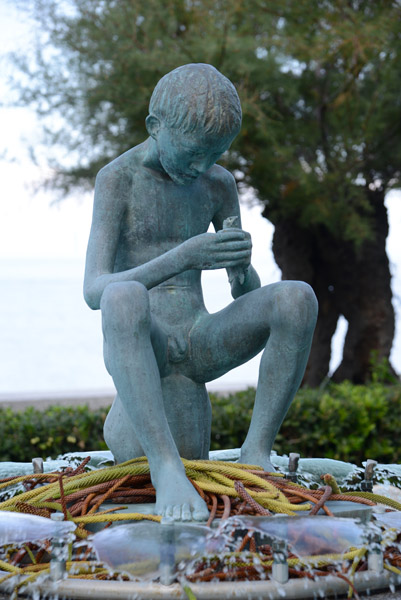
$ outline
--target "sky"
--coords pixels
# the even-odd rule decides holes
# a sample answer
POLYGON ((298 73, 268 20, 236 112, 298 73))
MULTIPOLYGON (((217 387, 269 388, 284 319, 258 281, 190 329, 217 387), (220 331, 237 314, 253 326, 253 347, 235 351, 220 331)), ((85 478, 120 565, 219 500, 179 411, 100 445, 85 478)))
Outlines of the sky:
MULTIPOLYGON (((8 107, 4 105, 13 99, 7 80, 12 68, 5 58, 7 52, 29 46, 29 28, 13 4, 6 0, 0 0, 0 100, 3 104, 0 108, 0 176, 3 192, 0 207, 0 260, 20 260, 47 259, 57 260, 74 259, 83 270, 84 260, 92 212, 92 194, 78 194, 56 204, 51 193, 42 191, 35 193, 34 189, 46 174, 45 168, 34 165, 29 157, 28 146, 40 140, 40 126, 34 112, 29 108, 8 107)), ((391 192, 386 199, 390 223, 390 233, 387 243, 393 277, 394 305, 397 313, 397 329, 392 358, 397 370, 401 372, 401 247, 399 240, 401 233, 401 192, 391 192)), ((271 250, 272 225, 260 215, 261 209, 258 205, 243 204, 243 228, 251 232, 253 240, 253 262, 264 284, 280 280, 280 272, 274 262, 271 250)), ((225 272, 215 271, 206 273, 203 279, 206 304, 210 310, 217 310, 229 302, 230 298, 225 272)), ((238 387, 242 381, 256 384, 257 370, 257 360, 253 360, 251 367, 233 376, 227 375, 221 386, 238 387)), ((337 335, 333 343, 334 352, 332 369, 340 362, 342 342, 346 329, 344 319, 339 325, 337 335)), ((99 361, 101 361, 101 352, 99 348, 99 361)))

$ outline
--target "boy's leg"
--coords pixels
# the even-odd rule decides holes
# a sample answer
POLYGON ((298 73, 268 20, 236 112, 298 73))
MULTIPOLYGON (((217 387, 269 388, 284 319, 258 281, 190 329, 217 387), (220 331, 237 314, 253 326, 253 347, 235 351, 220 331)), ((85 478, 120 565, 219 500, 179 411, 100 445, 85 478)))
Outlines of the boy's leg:
POLYGON ((196 382, 178 373, 173 373, 161 379, 165 411, 170 430, 179 453, 181 457, 193 460, 202 459, 207 460, 209 456, 211 425, 211 403, 205 385, 196 382))
POLYGON ((109 411, 106 418, 103 429, 104 439, 109 449, 112 453, 115 461, 118 464, 134 458, 144 456, 144 452, 138 440, 130 419, 118 394, 117 395, 109 411))
MULTIPOLYGON (((180 456, 191 460, 208 459, 210 446, 211 418, 211 409, 210 400, 204 384, 197 383, 177 373, 173 373, 161 379, 162 392, 166 417, 174 441, 180 456)), ((104 439, 118 464, 132 458, 143 456, 145 453, 138 440, 132 424, 119 396, 117 395, 107 416, 104 426, 104 439)))
POLYGON ((260 465, 271 471, 270 454, 276 435, 302 379, 308 358, 317 316, 317 303, 313 290, 304 282, 284 281, 252 291, 240 298, 218 313, 206 316, 191 332, 191 362, 188 375, 197 381, 210 381, 250 359, 264 348, 260 364, 259 377, 251 425, 241 451, 241 462, 260 465))
POLYGON ((160 374, 151 338, 151 322, 148 293, 144 285, 134 282, 109 284, 103 295, 101 304, 106 366, 112 376, 122 405, 127 414, 140 446, 148 458, 152 481, 157 493, 156 508, 159 514, 171 516, 177 520, 203 520, 208 518, 208 509, 186 477, 185 471, 169 428, 164 408, 160 374))

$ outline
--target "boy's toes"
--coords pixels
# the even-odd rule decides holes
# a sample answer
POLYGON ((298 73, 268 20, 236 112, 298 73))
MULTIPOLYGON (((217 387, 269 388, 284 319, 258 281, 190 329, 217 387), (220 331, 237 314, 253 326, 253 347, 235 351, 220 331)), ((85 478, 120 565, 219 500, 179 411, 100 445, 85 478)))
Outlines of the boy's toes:
POLYGON ((182 514, 181 505, 174 505, 173 507, 173 511, 172 516, 174 520, 174 521, 178 521, 182 520, 182 514))
POLYGON ((209 517, 209 512, 206 505, 202 500, 201 503, 194 505, 192 515, 193 520, 198 521, 207 521, 209 517))
POLYGON ((182 516, 182 521, 191 521, 192 519, 192 515, 190 506, 188 503, 184 503, 182 507, 181 518, 182 516))

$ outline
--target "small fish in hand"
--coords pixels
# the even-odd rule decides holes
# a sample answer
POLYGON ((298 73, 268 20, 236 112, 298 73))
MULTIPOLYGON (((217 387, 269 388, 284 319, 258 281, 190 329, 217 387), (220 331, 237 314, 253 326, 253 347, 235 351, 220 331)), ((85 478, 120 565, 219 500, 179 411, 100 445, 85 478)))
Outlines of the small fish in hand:
MULTIPOLYGON (((239 267, 231 267, 228 269, 229 275, 229 279, 230 285, 236 278, 241 286, 244 284, 245 278, 245 272, 243 268, 239 267)), ((226 218, 223 222, 223 230, 233 228, 235 228, 238 220, 238 216, 231 216, 226 218)))

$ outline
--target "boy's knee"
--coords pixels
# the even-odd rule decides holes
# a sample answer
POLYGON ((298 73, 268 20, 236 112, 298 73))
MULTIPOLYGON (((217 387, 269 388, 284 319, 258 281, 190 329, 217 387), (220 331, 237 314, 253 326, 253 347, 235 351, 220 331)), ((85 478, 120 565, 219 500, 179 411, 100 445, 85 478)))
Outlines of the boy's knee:
POLYGON ((120 329, 124 331, 130 328, 130 325, 141 324, 150 324, 149 298, 147 289, 140 282, 120 282, 118 283, 112 283, 107 286, 102 296, 100 305, 104 327, 110 325, 115 329, 120 329))
POLYGON ((283 281, 278 285, 274 295, 274 306, 275 316, 283 327, 294 329, 314 328, 317 319, 318 305, 316 297, 314 292, 310 285, 301 281, 283 281))
POLYGON ((318 304, 316 296, 311 286, 305 282, 299 281, 293 281, 293 293, 292 293, 295 305, 304 312, 306 317, 316 320, 318 309, 318 304))

